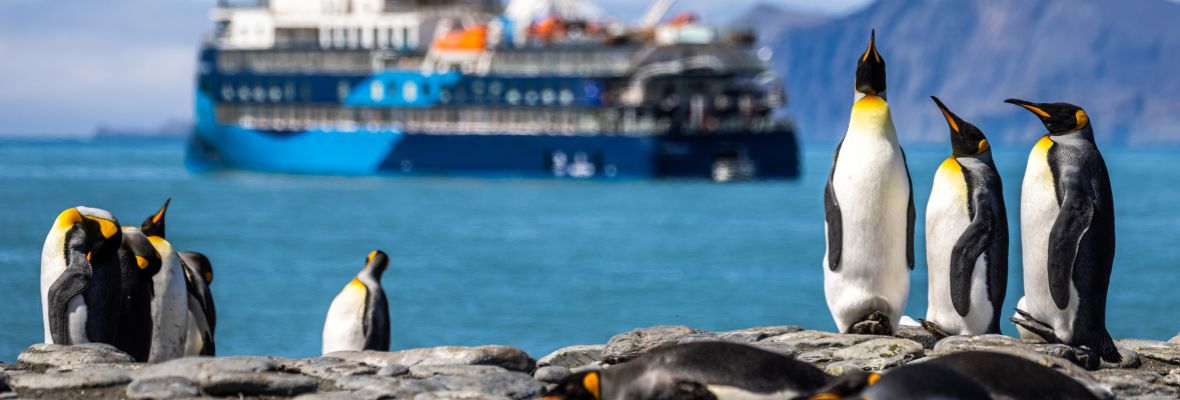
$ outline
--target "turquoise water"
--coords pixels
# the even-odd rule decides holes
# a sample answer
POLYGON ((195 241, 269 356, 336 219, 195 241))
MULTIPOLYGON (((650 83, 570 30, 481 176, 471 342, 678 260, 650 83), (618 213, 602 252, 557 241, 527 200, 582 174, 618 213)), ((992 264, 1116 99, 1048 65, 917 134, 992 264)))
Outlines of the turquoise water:
MULTIPOLYGON (((692 181, 583 182, 550 180, 487 180, 452 178, 307 177, 242 173, 192 175, 183 169, 180 142, 104 144, 0 142, 0 328, 0 360, 11 362, 22 349, 42 339, 38 293, 39 255, 46 232, 60 209, 82 204, 109 209, 125 224, 138 224, 169 196, 174 198, 168 217, 169 239, 176 248, 203 251, 216 267, 213 288, 219 310, 218 349, 220 354, 263 354, 296 357, 318 355, 324 314, 332 297, 356 274, 370 249, 380 248, 392 254, 391 266, 384 279, 392 316, 392 341, 395 348, 448 345, 506 344, 521 347, 538 357, 563 345, 604 342, 613 334, 641 326, 678 323, 712 331, 781 323, 834 330, 822 293, 822 189, 829 165, 832 146, 808 146, 804 152, 804 177, 798 181, 721 185, 692 181)), ((1180 210, 1180 170, 1168 166, 1178 158, 1167 151, 1107 151, 1116 199, 1119 244, 1109 306, 1109 325, 1114 336, 1168 339, 1180 329, 1180 210)), ((908 149, 921 220, 934 170, 949 151, 941 148, 908 149)), ((1015 230, 1019 187, 1027 148, 997 154, 1015 230)), ((924 256, 914 272, 907 315, 923 316, 926 302, 924 256)), ((1018 233, 1014 232, 1007 306, 1010 310, 1021 293, 1018 233)), ((925 254, 919 233, 917 254, 925 254)))

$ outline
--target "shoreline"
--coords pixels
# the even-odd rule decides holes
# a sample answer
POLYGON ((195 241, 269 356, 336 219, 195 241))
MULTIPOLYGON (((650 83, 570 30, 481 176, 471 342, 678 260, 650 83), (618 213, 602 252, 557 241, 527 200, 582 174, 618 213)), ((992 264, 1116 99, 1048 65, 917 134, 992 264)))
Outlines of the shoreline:
POLYGON ((296 359, 264 356, 188 357, 155 364, 134 363, 128 355, 102 343, 73 346, 34 344, 19 355, 17 364, 0 364, 0 398, 46 397, 67 399, 232 397, 247 398, 357 399, 394 398, 423 399, 524 399, 537 397, 562 378, 582 370, 606 368, 627 361, 653 349, 677 343, 718 340, 749 344, 808 362, 835 376, 853 369, 880 371, 960 351, 979 350, 1007 352, 1049 366, 1083 383, 1095 393, 1108 393, 1119 399, 1180 398, 1180 334, 1168 341, 1137 339, 1116 339, 1125 361, 1117 365, 1101 362, 1093 351, 1056 344, 1037 343, 1000 335, 954 336, 938 340, 919 327, 902 326, 896 336, 853 335, 803 329, 796 326, 771 326, 712 333, 683 326, 657 326, 637 329, 615 335, 607 343, 568 346, 537 358, 517 348, 499 345, 431 347, 390 352, 368 351, 344 351, 318 357, 296 359))

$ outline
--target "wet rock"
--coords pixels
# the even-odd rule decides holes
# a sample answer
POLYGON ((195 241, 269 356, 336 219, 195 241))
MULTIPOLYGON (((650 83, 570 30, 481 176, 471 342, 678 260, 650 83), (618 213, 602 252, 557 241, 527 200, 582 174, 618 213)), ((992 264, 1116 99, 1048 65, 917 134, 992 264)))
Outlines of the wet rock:
POLYGON ((403 365, 397 364, 388 364, 377 371, 376 375, 383 377, 395 377, 404 375, 409 372, 409 368, 403 365))
POLYGON ((340 376, 361 375, 371 375, 379 372, 379 368, 374 366, 358 362, 346 361, 340 358, 328 357, 285 360, 281 362, 282 370, 298 373, 323 379, 333 379, 340 376))
POLYGON ((931 350, 933 349, 935 344, 938 340, 935 336, 925 329, 919 326, 903 326, 898 327, 895 336, 914 341, 922 345, 924 349, 931 350))
POLYGON ((1180 365, 1180 345, 1160 341, 1140 339, 1122 339, 1115 342, 1120 347, 1132 350, 1142 356, 1171 364, 1180 365))
POLYGON ((533 370, 536 363, 528 354, 521 350, 514 347, 495 345, 472 347, 450 346, 414 349, 392 352, 366 351, 344 351, 331 353, 327 356, 383 367, 390 364, 398 364, 407 366, 424 365, 492 365, 515 371, 527 372, 533 370))
MULTIPOLYGON (((834 375, 841 375, 852 370, 877 371, 902 365, 923 356, 923 345, 911 340, 898 338, 877 338, 848 347, 836 350, 831 353, 831 359, 835 361, 825 366, 825 371, 834 375)), ((820 353, 815 350, 808 353, 820 353)))
POLYGON ((587 365, 601 360, 605 345, 575 345, 559 349, 543 357, 537 361, 537 366, 540 367, 553 365, 569 368, 575 368, 587 365))
POLYGON ((1180 388, 1172 387, 1164 384, 1162 376, 1154 372, 1129 369, 1106 369, 1092 373, 1093 377, 1098 381, 1106 385, 1114 392, 1115 396, 1121 399, 1128 398, 1158 398, 1171 399, 1180 397, 1180 388))
POLYGON ((47 373, 32 373, 10 374, 7 379, 7 385, 18 393, 52 391, 57 390, 75 390, 87 388, 101 388, 124 384, 131 381, 130 372, 124 369, 112 368, 85 367, 65 372, 47 373))
POLYGON ((627 361, 647 352, 655 349, 675 344, 683 337, 702 332, 685 326, 657 326, 637 329, 614 336, 608 342, 602 353, 602 360, 609 364, 617 364, 627 361))
POLYGON ((160 377, 137 380, 128 385, 126 392, 127 397, 134 399, 163 399, 193 397, 198 396, 200 392, 196 385, 191 381, 185 378, 179 377, 160 377))
POLYGON ((551 383, 557 383, 564 379, 572 374, 571 369, 561 366, 550 365, 538 368, 533 375, 534 379, 542 382, 551 383))
POLYGON ((443 387, 446 391, 472 392, 504 396, 515 399, 531 398, 540 395, 544 388, 542 384, 526 374, 491 366, 473 365, 424 366, 410 366, 410 377, 419 378, 423 381, 443 387))
POLYGON ((201 384, 201 390, 206 394, 214 396, 291 396, 314 391, 317 387, 317 383, 314 379, 300 375, 273 373, 232 372, 215 372, 208 376, 201 384))
POLYGON ((98 343, 89 343, 71 346, 52 344, 34 344, 28 348, 17 357, 18 363, 54 367, 75 367, 93 364, 109 364, 130 363, 134 362, 132 357, 110 345, 98 343))

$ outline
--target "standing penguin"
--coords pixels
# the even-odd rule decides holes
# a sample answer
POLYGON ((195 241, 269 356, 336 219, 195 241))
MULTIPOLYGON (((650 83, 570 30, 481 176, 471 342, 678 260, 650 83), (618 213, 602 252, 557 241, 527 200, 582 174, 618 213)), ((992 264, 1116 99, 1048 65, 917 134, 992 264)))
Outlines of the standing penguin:
POLYGON ((123 297, 118 336, 114 345, 130 355, 138 362, 148 362, 151 348, 153 329, 153 318, 152 301, 154 294, 154 277, 161 269, 163 261, 148 239, 138 227, 122 227, 123 240, 119 251, 122 267, 122 293, 123 297))
MULTIPOLYGON (((212 267, 207 257, 198 252, 182 251, 177 253, 182 268, 187 296, 188 320, 184 356, 215 356, 214 334, 216 325, 216 316, 213 299, 209 285, 212 280, 212 267)), ((166 238, 166 213, 171 199, 169 198, 157 212, 144 220, 140 228, 145 234, 166 238)))
POLYGON ((184 356, 185 345, 188 329, 188 306, 185 273, 179 258, 168 241, 159 236, 147 236, 148 240, 158 253, 162 261, 160 271, 153 276, 153 295, 151 301, 153 329, 149 362, 161 362, 184 356))
POLYGON ((1119 362, 1121 357, 1105 326, 1105 313, 1108 287, 1115 251, 1115 228, 1113 199, 1107 168, 1095 143, 1088 115, 1080 107, 1066 103, 1035 103, 1009 98, 1006 102, 1025 108, 1039 117, 1048 131, 1035 145, 1028 159, 1021 195, 1021 222, 1025 295, 1021 302, 1026 306, 1018 310, 1024 318, 1013 318, 1013 322, 1049 341, 1058 341, 1071 345, 1083 345, 1098 353, 1104 361, 1119 362))
POLYGON ((347 284, 331 303, 325 322, 322 339, 322 353, 326 354, 337 351, 354 350, 376 350, 387 351, 389 347, 389 316, 387 300, 380 284, 381 277, 389 262, 388 256, 379 249, 369 253, 362 271, 347 284))
POLYGON ((1000 333, 999 322, 1005 295, 1007 278, 1008 234, 1001 180, 991 156, 989 141, 977 127, 954 114, 938 98, 931 96, 949 125, 953 155, 943 162, 936 173, 926 211, 926 246, 929 281, 927 317, 922 326, 938 336, 1000 333))
POLYGON ((891 334, 896 329, 907 300, 909 285, 909 272, 914 266, 913 242, 915 213, 911 182, 904 152, 899 144, 886 99, 885 61, 876 48, 874 31, 867 49, 858 61, 855 85, 855 100, 847 132, 835 151, 832 169, 824 192, 826 242, 824 286, 827 303, 840 333, 891 334))
POLYGON ((45 343, 68 344, 95 342, 113 344, 116 338, 119 319, 121 290, 120 265, 118 252, 122 239, 118 222, 112 214, 104 210, 80 206, 63 210, 56 219, 44 243, 41 261, 40 291, 42 304, 45 343))

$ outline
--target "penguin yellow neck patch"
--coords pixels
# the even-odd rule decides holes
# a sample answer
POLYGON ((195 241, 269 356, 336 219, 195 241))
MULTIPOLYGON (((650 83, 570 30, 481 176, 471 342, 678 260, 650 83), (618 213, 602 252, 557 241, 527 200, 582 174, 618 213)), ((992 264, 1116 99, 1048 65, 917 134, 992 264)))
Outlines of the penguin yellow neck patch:
POLYGON ((87 216, 86 218, 96 222, 99 224, 101 233, 104 238, 108 238, 112 237, 115 233, 119 231, 119 227, 113 222, 109 220, 101 218, 87 216))
POLYGON ((142 270, 147 268, 149 264, 149 261, 145 258, 139 255, 135 256, 137 264, 138 267, 142 270))
POLYGON ((875 95, 867 95, 854 103, 854 111, 861 110, 877 110, 889 106, 884 99, 875 95))
POLYGON ((1075 117, 1077 124, 1074 130, 1079 130, 1086 126, 1089 123, 1088 116, 1084 111, 1079 109, 1075 113, 1075 117))
POLYGON ((592 394, 595 399, 600 399, 600 389, 599 372, 589 372, 583 379, 583 386, 592 394))
POLYGON ((985 139, 981 139, 978 143, 978 152, 975 154, 980 154, 990 149, 990 145, 988 141, 985 139))

